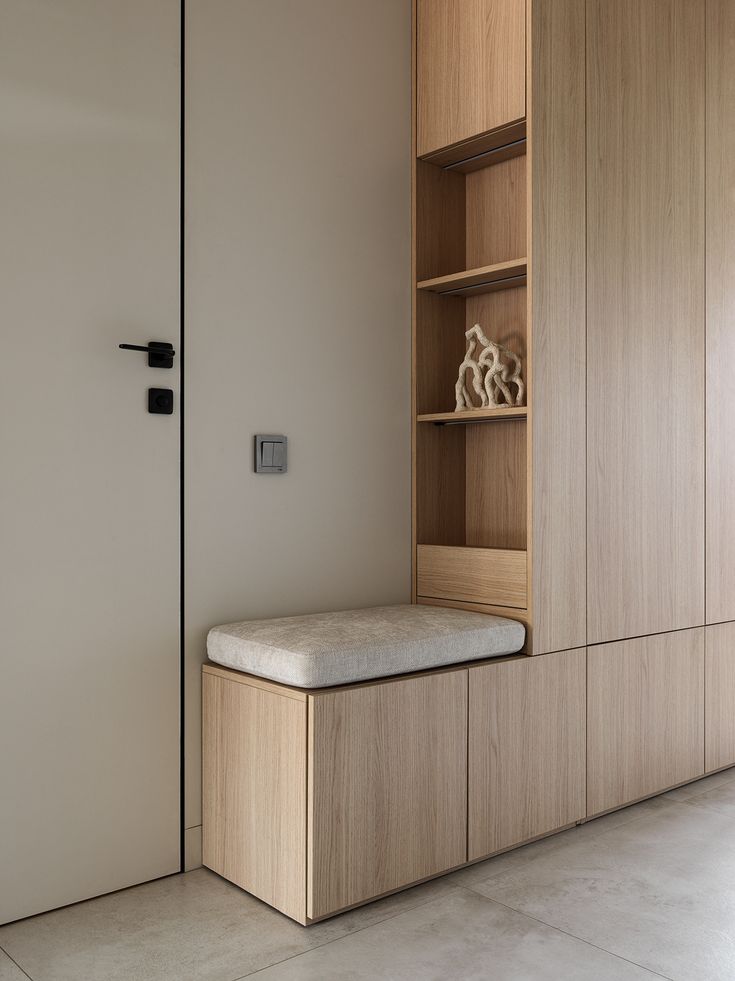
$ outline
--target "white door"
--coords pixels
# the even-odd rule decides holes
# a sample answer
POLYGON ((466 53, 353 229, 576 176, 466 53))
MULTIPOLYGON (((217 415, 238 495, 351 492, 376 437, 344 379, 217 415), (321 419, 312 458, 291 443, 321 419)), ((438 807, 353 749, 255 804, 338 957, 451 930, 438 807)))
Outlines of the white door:
POLYGON ((179 870, 179 778, 179 222, 180 16, 178 0, 0 0, 0 923, 179 870), (144 344, 152 340, 172 343, 177 352, 172 370, 148 367, 146 355, 117 348, 121 342, 144 344), (174 389, 174 414, 148 414, 147 389, 174 389))

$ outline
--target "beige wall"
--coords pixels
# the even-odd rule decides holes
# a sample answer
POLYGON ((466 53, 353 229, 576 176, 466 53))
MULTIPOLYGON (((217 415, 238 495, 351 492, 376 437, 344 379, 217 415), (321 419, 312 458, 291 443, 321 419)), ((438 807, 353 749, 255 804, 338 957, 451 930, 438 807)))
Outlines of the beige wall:
POLYGON ((186 562, 187 720, 186 827, 200 825, 199 673, 209 626, 233 620, 408 601, 410 584, 410 491, 409 381, 410 331, 410 0, 194 0, 187 4, 186 349, 186 562), (289 438, 289 474, 256 476, 252 471, 252 436, 258 432, 286 433, 289 438))

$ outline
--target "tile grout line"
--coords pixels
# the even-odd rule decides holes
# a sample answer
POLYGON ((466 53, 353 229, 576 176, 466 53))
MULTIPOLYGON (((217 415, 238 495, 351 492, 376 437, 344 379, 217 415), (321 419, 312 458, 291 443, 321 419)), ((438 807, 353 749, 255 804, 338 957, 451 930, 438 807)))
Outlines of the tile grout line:
POLYGON ((525 917, 563 935, 631 965, 648 972, 653 976, 660 978, 664 981, 676 981, 671 978, 610 950, 543 920, 538 917, 499 901, 475 890, 470 887, 466 887, 471 891, 489 901, 501 907, 525 917))
POLYGON ((1 944, 0 946, 0 951, 5 954, 8 958, 29 981, 34 981, 31 977, 21 966, 10 954, 1 944))

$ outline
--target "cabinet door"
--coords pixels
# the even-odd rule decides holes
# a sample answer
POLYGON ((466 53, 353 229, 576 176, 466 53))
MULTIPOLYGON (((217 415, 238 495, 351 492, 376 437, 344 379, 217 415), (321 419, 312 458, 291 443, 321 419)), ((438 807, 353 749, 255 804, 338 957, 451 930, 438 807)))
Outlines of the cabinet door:
POLYGON ((525 114, 525 0, 417 0, 417 154, 421 156, 523 118, 525 114))
POLYGON ((708 772, 735 764, 735 622, 706 627, 705 635, 705 768, 708 772))
POLYGON ((707 523, 706 623, 735 620, 735 505, 735 386, 732 379, 735 361, 735 157, 735 6, 731 0, 708 0, 707 7, 707 288, 706 292, 707 350, 707 461, 706 465, 707 523))
POLYGON ((590 0, 587 6, 587 321, 588 645, 702 625, 704 615, 704 0, 668 0, 664 3, 623 0, 590 0))
POLYGON ((700 628, 588 648, 587 775, 588 817, 651 795, 700 776, 704 769, 704 628, 700 628))
POLYGON ((585 651, 575 650, 469 668, 469 776, 468 857, 470 861, 574 823, 584 817, 585 691, 585 651))
POLYGON ((366 900, 466 862, 467 671, 457 670, 310 696, 309 708, 308 823, 308 916, 313 919, 366 900))

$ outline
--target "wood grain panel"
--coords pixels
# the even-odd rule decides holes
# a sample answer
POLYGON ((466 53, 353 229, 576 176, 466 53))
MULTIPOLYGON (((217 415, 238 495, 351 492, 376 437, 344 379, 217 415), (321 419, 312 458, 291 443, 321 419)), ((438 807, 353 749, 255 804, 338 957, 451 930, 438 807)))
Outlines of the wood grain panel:
POLYGON ((417 592, 419 596, 442 598, 521 608, 526 608, 526 552, 484 548, 472 548, 426 545, 419 545, 417 549, 417 592))
POLYGON ((468 857, 471 861, 550 832, 585 818, 585 650, 578 650, 469 668, 468 857))
MULTIPOLYGON (((524 624, 527 631, 527 645, 530 632, 530 620, 526 609, 504 607, 491 604, 483 604, 452 600, 444 598, 418 597, 416 602, 421 605, 440 606, 491 615, 514 619, 524 624)), ((526 644, 521 651, 526 652, 526 644)))
POLYGON ((667 4, 636 0, 591 0, 587 7, 588 311, 588 641, 596 642, 693 626, 704 620, 704 0, 669 0, 667 4))
POLYGON ((585 331, 585 155, 584 0, 533 0, 531 30, 531 97, 529 109, 529 165, 532 176, 532 205, 529 268, 533 381, 532 394, 532 473, 531 536, 533 547, 531 572, 535 654, 578 647, 586 644, 586 614, 585 331))
POLYGON ((708 623, 735 619, 735 452, 735 386, 733 382, 735 365, 735 5, 729 0, 707 0, 707 221, 707 311, 707 365, 706 554, 706 619, 708 623))
POLYGON ((466 430, 466 504, 465 545, 472 546, 526 550, 526 426, 512 421, 497 421, 489 425, 485 424, 468 426, 466 430))
POLYGON ((483 328, 487 336, 516 353, 522 360, 524 368, 524 380, 527 380, 527 288, 523 286, 499 292, 478 295, 466 298, 465 321, 465 330, 470 328, 478 322, 483 328))
POLYGON ((416 434, 416 504, 417 536, 418 542, 439 545, 456 545, 465 541, 465 426, 436 427, 432 425, 421 425, 416 434))
POLYGON ((726 623, 706 627, 705 635, 705 768, 708 772, 735 764, 735 623, 726 623))
POLYGON ((417 154, 421 156, 521 119, 525 114, 525 0, 417 0, 417 154))
POLYGON ((521 155, 466 175, 466 263, 468 268, 517 259, 527 255, 526 232, 526 155, 521 155))
POLYGON ((415 178, 415 224, 416 271, 419 281, 458 272, 466 268, 466 227, 465 212, 466 208, 465 177, 461 174, 447 171, 417 160, 415 178))
POLYGON ((204 669, 203 682, 203 864, 299 922, 305 922, 306 802, 307 702, 221 677, 204 669))
POLYGON ((308 868, 309 918, 317 918, 466 862, 467 672, 454 671, 314 696, 309 699, 309 857, 308 868))
POLYGON ((700 776, 704 769, 704 627, 588 648, 587 773, 587 809, 590 816, 621 806, 700 776))

